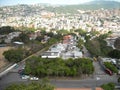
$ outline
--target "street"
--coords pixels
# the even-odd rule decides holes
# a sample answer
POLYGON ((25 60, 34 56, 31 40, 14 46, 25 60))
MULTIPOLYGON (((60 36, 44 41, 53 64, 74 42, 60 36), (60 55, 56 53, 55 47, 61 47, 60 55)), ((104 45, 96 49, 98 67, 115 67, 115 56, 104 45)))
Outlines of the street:
MULTIPOLYGON (((80 80, 59 80, 55 78, 56 79, 52 79, 51 78, 50 83, 56 87, 63 88, 77 88, 81 87, 79 88, 84 87, 88 87, 92 88, 98 86, 99 86, 105 83, 112 82, 117 83, 117 77, 115 76, 110 76, 106 75, 108 76, 100 75, 96 75, 94 78, 90 77, 92 78, 88 78, 80 80), (95 78, 97 77, 101 78, 98 80, 95 78), (105 76, 104 77, 104 78, 101 77, 105 76)), ((5 87, 13 83, 16 83, 14 84, 19 83, 24 83, 22 82, 27 83, 32 82, 29 80, 23 80, 21 79, 19 74, 17 73, 9 72, 9 73, 1 78, 0 83, 0 90, 4 90, 5 87)))

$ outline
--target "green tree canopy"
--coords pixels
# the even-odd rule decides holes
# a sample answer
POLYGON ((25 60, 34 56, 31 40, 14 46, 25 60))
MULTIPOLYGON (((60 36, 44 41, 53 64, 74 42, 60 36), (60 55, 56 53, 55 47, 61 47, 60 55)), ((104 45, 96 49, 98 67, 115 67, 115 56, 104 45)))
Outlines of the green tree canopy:
POLYGON ((12 27, 8 26, 2 26, 4 27, 0 27, 0 34, 8 34, 15 31, 16 30, 12 27))
POLYGON ((66 35, 70 33, 68 30, 67 30, 61 29, 63 30, 58 30, 57 33, 62 35, 66 35))
POLYGON ((25 73, 28 74, 35 75, 39 77, 52 76, 60 76, 58 77, 65 76, 71 77, 76 76, 82 76, 80 75, 85 74, 89 75, 93 73, 94 71, 94 67, 91 60, 89 59, 84 58, 74 59, 74 60, 72 59, 64 60, 60 58, 51 59, 45 58, 47 59, 43 58, 37 57, 33 57, 31 58, 28 60, 27 60, 25 69, 25 73))
POLYGON ((47 79, 43 79, 42 81, 29 83, 30 84, 13 84, 7 87, 5 90, 54 90, 54 86, 53 86, 49 83, 47 79))
POLYGON ((109 57, 114 58, 120 59, 120 51, 116 49, 114 50, 113 50, 110 52, 108 54, 109 57))
POLYGON ((82 36, 86 36, 86 34, 87 32, 84 30, 80 28, 81 29, 77 29, 74 31, 80 33, 78 34, 82 36))
POLYGON ((101 86, 104 90, 114 90, 115 88, 115 84, 111 82, 112 83, 104 84, 101 86))
POLYGON ((118 83, 120 83, 120 76, 118 79, 118 83))
POLYGON ((41 36, 36 37, 36 40, 41 42, 42 39, 43 41, 44 37, 43 35, 41 36))
POLYGON ((29 42, 29 38, 28 34, 24 33, 21 33, 19 36, 22 42, 27 43, 29 42))
POLYGON ((19 37, 12 38, 14 39, 11 41, 17 41, 27 43, 30 41, 28 34, 27 34, 23 32, 19 35, 19 37))
POLYGON ((9 50, 4 52, 3 54, 6 59, 11 62, 17 62, 21 61, 24 57, 24 54, 25 50, 19 49, 11 49, 9 50))
POLYGON ((109 69, 113 72, 116 73, 118 73, 118 69, 110 62, 104 62, 105 67, 109 69))
POLYGON ((87 42, 85 44, 86 47, 93 56, 108 56, 108 53, 113 50, 112 47, 107 46, 107 43, 104 39, 106 38, 106 34, 105 36, 103 35, 100 36, 95 38, 91 40, 87 40, 87 42), (94 49, 93 50, 93 48, 94 48, 94 49))
POLYGON ((115 40, 114 44, 115 48, 120 50, 120 37, 119 37, 115 40))
POLYGON ((84 44, 84 41, 81 39, 79 39, 77 47, 78 45, 79 49, 80 47, 81 49, 84 44))

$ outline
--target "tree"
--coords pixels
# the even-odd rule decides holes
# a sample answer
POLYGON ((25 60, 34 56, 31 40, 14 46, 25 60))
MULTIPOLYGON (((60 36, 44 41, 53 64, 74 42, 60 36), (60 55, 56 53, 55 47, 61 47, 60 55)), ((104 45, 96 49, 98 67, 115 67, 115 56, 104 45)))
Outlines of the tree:
POLYGON ((114 46, 118 49, 120 49, 120 37, 116 39, 114 43, 114 46))
POLYGON ((6 40, 1 40, 0 44, 6 44, 5 41, 6 40))
POLYGON ((12 40, 13 42, 16 41, 27 43, 30 41, 28 34, 22 32, 19 36, 19 37, 12 38, 14 39, 12 40))
POLYGON ((85 45, 88 50, 92 55, 97 56, 101 55, 101 50, 99 41, 96 39, 92 39, 94 40, 90 40, 85 43, 85 45), (93 48, 94 46, 94 50, 93 48))
POLYGON ((81 29, 77 29, 74 31, 79 33, 79 35, 84 36, 86 36, 86 31, 80 28, 81 29))
POLYGON ((118 83, 120 83, 120 76, 118 79, 118 83))
POLYGON ((23 33, 22 32, 19 36, 22 42, 27 43, 29 42, 29 36, 27 34, 23 33))
POLYGON ((62 38, 62 35, 61 34, 57 34, 52 37, 53 38, 57 39, 57 42, 59 39, 59 42, 62 38))
POLYGON ((87 40, 87 42, 85 44, 86 47, 92 55, 97 56, 108 56, 108 53, 113 50, 112 47, 107 46, 107 43, 104 39, 106 38, 106 34, 105 36, 103 35, 99 36, 101 37, 97 37, 91 40, 87 40), (94 46, 94 50, 93 48, 94 46))
POLYGON ((101 35, 100 34, 99 39, 101 39, 102 40, 107 38, 109 35, 109 33, 106 33, 101 35))
POLYGON ((114 50, 113 50, 110 52, 108 54, 109 57, 114 58, 120 59, 120 51, 116 49, 114 50))
POLYGON ((40 43, 42 39, 43 41, 44 37, 45 36, 39 36, 35 38, 37 39, 36 40, 40 41, 40 43))
POLYGON ((55 43, 59 41, 55 38, 51 38, 49 39, 47 44, 50 45, 54 44, 55 43))
POLYGON ((105 90, 114 90, 115 88, 115 84, 111 82, 111 83, 101 85, 101 87, 105 90))
POLYGON ((46 34, 47 36, 52 37, 55 35, 51 32, 50 32, 46 34))
POLYGON ((7 87, 5 90, 54 90, 54 86, 51 85, 47 79, 44 79, 38 82, 34 82, 27 84, 13 84, 7 87))
POLYGON ((113 72, 116 73, 118 73, 118 69, 110 62, 104 62, 105 67, 109 69, 113 72))
POLYGON ((83 45, 84 45, 84 41, 81 39, 79 39, 78 44, 77 46, 82 49, 83 45))
POLYGON ((12 27, 8 26, 4 26, 0 28, 0 34, 8 34, 15 31, 16 30, 12 27))
POLYGON ((12 50, 5 51, 3 54, 6 59, 11 62, 17 62, 21 61, 24 57, 24 50, 20 49, 10 49, 12 50))
POLYGON ((62 29, 62 30, 57 31, 58 34, 65 35, 69 34, 69 31, 67 30, 62 29))
POLYGON ((47 33, 45 29, 41 29, 41 35, 46 35, 46 33, 47 33))
POLYGON ((112 33, 112 31, 110 31, 107 33, 111 35, 112 33))
POLYGON ((52 76, 56 76, 54 77, 59 76, 59 77, 64 76, 72 76, 70 77, 77 76, 82 76, 80 75, 85 74, 89 75, 93 73, 94 72, 94 68, 91 60, 89 59, 81 58, 73 60, 73 59, 64 60, 60 58, 50 59, 46 58, 48 59, 37 57, 32 57, 28 59, 25 66, 25 73, 28 74, 35 75, 39 77, 43 77, 48 76, 46 77, 52 76))
POLYGON ((92 31, 89 33, 93 36, 98 35, 100 33, 97 31, 92 31))

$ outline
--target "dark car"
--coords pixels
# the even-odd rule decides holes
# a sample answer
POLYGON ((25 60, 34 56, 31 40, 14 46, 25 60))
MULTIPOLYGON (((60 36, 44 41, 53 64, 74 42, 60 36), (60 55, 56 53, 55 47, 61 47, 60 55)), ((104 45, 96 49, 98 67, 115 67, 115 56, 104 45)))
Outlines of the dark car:
POLYGON ((20 69, 22 70, 18 70, 18 73, 21 75, 25 74, 24 73, 24 69, 20 69))
POLYGON ((105 72, 111 76, 113 75, 112 71, 108 69, 106 69, 105 72))

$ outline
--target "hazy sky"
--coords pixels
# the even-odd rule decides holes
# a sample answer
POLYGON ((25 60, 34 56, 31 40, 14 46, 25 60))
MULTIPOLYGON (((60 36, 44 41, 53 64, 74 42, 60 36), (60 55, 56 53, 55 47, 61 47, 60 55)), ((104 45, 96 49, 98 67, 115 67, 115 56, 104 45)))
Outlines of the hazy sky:
MULTIPOLYGON (((78 4, 87 2, 92 1, 94 0, 0 0, 0 4, 1 6, 5 5, 9 5, 22 4, 30 4, 43 3, 57 4, 78 4)), ((112 0, 113 1, 119 1, 120 3, 120 0, 112 0)), ((111 0, 107 0, 110 1, 111 1, 111 0)))

